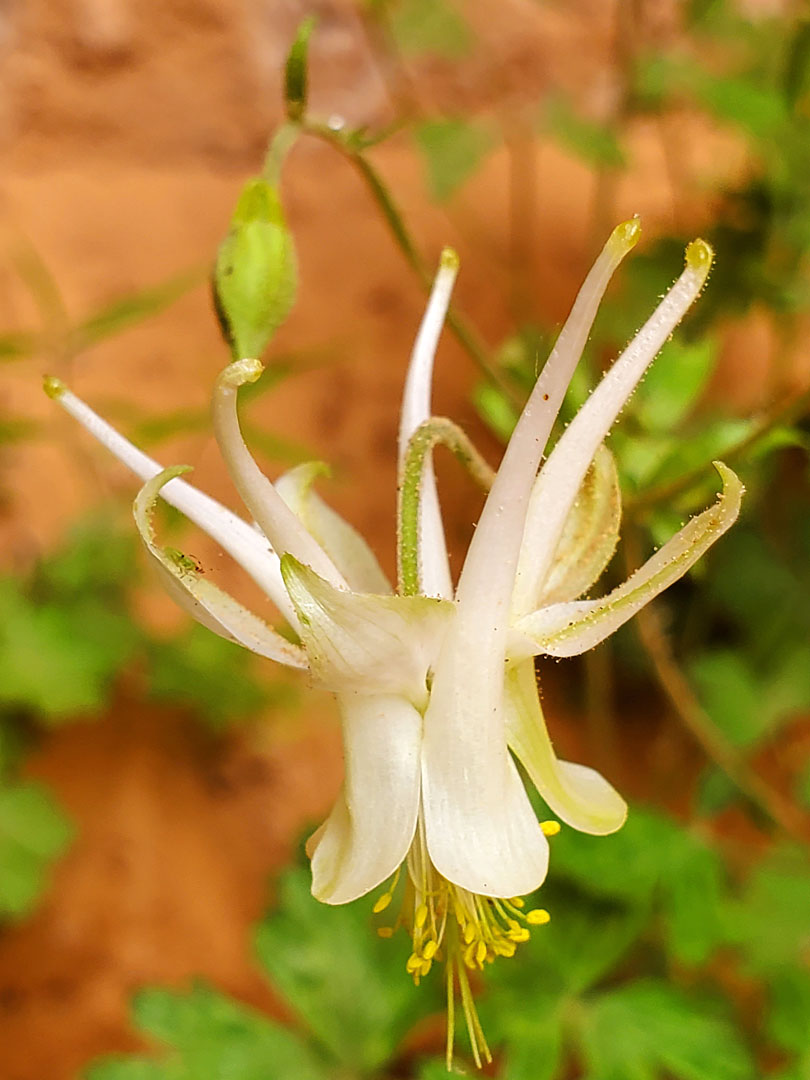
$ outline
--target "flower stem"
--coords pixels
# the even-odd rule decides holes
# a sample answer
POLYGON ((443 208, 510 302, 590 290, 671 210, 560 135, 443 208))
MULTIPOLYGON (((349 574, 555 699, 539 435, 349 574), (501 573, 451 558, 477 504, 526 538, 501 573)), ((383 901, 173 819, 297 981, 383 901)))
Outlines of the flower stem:
MULTIPOLYGON (((810 818, 797 809, 795 805, 761 778, 737 752, 705 711, 674 657, 669 639, 662 627, 653 604, 642 607, 636 614, 636 623, 642 644, 652 664, 659 683, 685 727, 689 730, 708 756, 726 775, 740 792, 786 835, 802 845, 810 844, 810 818)), ((624 532, 624 549, 628 575, 640 565, 638 530, 632 527, 624 532)))
MULTIPOLYGON (((335 130, 327 125, 304 119, 301 126, 302 131, 327 143, 339 152, 358 170, 382 213, 396 243, 409 265, 415 272, 425 290, 429 292, 432 282, 430 269, 417 249, 400 210, 380 175, 365 155, 362 148, 351 135, 335 130)), ((446 319, 448 327, 488 380, 500 390, 511 404, 519 408, 523 403, 510 383, 492 362, 486 347, 471 324, 451 304, 446 319)))

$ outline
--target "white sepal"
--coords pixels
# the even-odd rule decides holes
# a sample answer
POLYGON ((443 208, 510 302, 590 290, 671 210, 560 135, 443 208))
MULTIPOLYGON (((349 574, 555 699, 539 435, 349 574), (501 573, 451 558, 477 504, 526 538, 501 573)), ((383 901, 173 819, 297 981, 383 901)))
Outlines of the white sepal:
MULTIPOLYGON (((228 552, 270 598, 289 622, 295 626, 295 616, 281 578, 278 558, 263 535, 244 520, 212 498, 181 479, 174 479, 160 489, 162 499, 180 511, 228 552)), ((140 450, 79 398, 56 380, 50 379, 50 383, 57 386, 49 392, 59 405, 122 463, 144 482, 160 473, 164 467, 140 450)))
POLYGON ((192 559, 179 553, 174 556, 156 542, 152 520, 154 508, 162 487, 184 472, 190 471, 188 466, 175 466, 161 471, 143 486, 133 504, 133 512, 136 524, 149 556, 170 596, 200 623, 220 636, 243 646, 256 654, 289 666, 304 669, 308 666, 306 656, 302 649, 286 640, 272 628, 226 593, 204 578, 192 559))
POLYGON ((595 770, 579 764, 558 760, 553 749, 539 701, 533 661, 525 661, 510 668, 506 681, 507 740, 510 747, 526 770, 541 796, 560 819, 577 830, 596 835, 605 835, 620 829, 627 816, 626 803, 610 784, 595 770))
POLYGON ((307 850, 312 862, 312 893, 318 900, 330 904, 344 904, 364 895, 387 879, 404 860, 415 832, 419 801, 419 764, 422 717, 403 697, 382 695, 339 695, 343 729, 345 765, 344 786, 327 820, 310 839, 307 850))
POLYGON ((420 596, 404 597, 353 593, 335 588, 309 568, 286 554, 281 561, 282 574, 301 626, 300 633, 316 683, 334 692, 379 693, 401 694, 422 709, 427 699, 426 676, 455 611, 453 602, 420 596))
POLYGON ((744 489, 738 477, 722 462, 714 462, 723 483, 723 491, 714 505, 692 519, 624 583, 602 598, 549 605, 519 620, 512 629, 510 656, 545 654, 561 657, 577 655, 593 647, 613 633, 655 597, 684 575, 720 536, 727 531, 737 518, 744 489))
POLYGON ((328 467, 321 462, 308 462, 290 469, 275 481, 275 488, 285 502, 324 549, 344 578, 351 589, 361 592, 380 594, 392 593, 391 586, 376 557, 360 533, 319 497, 313 486, 318 475, 328 475, 328 467))

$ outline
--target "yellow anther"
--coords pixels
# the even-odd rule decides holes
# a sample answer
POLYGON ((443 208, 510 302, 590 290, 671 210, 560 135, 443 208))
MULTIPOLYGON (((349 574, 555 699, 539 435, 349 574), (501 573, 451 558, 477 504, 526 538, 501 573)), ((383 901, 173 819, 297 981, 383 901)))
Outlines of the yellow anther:
POLYGON ((415 953, 412 953, 409 957, 406 963, 406 970, 409 974, 413 974, 420 969, 423 962, 422 957, 415 953))
POLYGON ((513 906, 519 908, 523 908, 525 905, 525 900, 521 897, 515 897, 508 902, 513 906))
POLYGON ((551 837, 556 835, 561 831, 561 826, 559 822, 555 820, 542 821, 540 825, 542 831, 546 837, 551 837))
POLYGON ((476 961, 476 957, 477 947, 476 943, 469 944, 464 952, 464 960, 465 964, 468 968, 473 969, 477 966, 476 961))
POLYGON ((429 959, 424 959, 420 967, 419 972, 420 976, 426 976, 429 972, 432 966, 432 961, 429 959))
POLYGON ((510 940, 517 943, 521 943, 529 940, 530 936, 530 932, 527 928, 518 926, 515 928, 510 930, 507 935, 510 940))
POLYGON ((428 909, 426 904, 422 903, 416 910, 414 920, 415 926, 419 928, 423 927, 427 919, 428 913, 428 909))
POLYGON ((377 935, 382 938, 387 939, 391 938, 394 933, 394 929, 391 927, 384 926, 377 929, 377 935))
POLYGON ((514 957, 516 950, 516 946, 513 942, 504 940, 498 940, 492 945, 496 954, 505 957, 514 957))
POLYGON ((424 946, 422 950, 422 955, 425 960, 432 960, 438 949, 438 942, 434 939, 430 939, 424 946))
POLYGON ((387 908, 392 901, 393 897, 390 892, 380 896, 374 904, 372 910, 374 914, 378 914, 387 908))
POLYGON ((543 925, 548 923, 551 917, 549 912, 544 909, 531 909, 526 915, 527 922, 532 925, 543 925))
POLYGON ((468 945, 474 941, 477 932, 475 924, 471 922, 468 922, 464 929, 464 942, 468 945))
POLYGON ((517 931, 521 929, 521 925, 517 920, 513 919, 507 919, 507 924, 510 931, 517 931))
POLYGON ((478 942, 476 947, 475 958, 478 965, 481 966, 486 958, 487 954, 487 945, 483 940, 478 942))

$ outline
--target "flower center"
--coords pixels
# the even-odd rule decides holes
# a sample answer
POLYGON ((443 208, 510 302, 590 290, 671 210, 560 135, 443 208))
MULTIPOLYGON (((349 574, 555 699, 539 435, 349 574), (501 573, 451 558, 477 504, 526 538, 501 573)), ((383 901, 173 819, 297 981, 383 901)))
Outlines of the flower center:
MULTIPOLYGON (((491 1056, 476 1010, 468 975, 499 957, 513 957, 518 945, 530 940, 530 927, 545 925, 550 919, 549 912, 542 908, 527 909, 523 897, 497 898, 473 893, 450 882, 437 871, 428 855, 423 822, 420 814, 416 835, 406 860, 407 874, 402 889, 398 889, 402 868, 398 869, 388 889, 374 903, 373 912, 378 915, 391 905, 396 895, 401 895, 401 906, 393 925, 381 925, 376 932, 386 939, 403 926, 412 938, 413 949, 405 965, 416 985, 429 973, 435 960, 446 964, 448 1008, 447 1058, 449 1070, 452 1063, 456 987, 457 983, 475 1064, 480 1068, 491 1056)), ((544 822, 541 826, 548 836, 560 831, 557 822, 544 822)))

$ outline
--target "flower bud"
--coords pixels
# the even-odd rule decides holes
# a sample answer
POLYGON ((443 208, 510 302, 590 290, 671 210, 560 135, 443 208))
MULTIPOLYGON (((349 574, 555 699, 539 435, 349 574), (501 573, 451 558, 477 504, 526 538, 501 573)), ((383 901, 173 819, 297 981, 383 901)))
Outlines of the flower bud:
POLYGON ((280 324, 284 321, 294 303, 297 281, 295 253, 291 236, 286 226, 277 189, 263 178, 253 178, 244 186, 231 221, 229 233, 220 246, 214 272, 214 298, 223 333, 230 346, 234 360, 259 357, 280 324))

